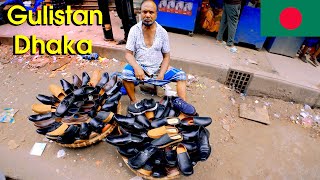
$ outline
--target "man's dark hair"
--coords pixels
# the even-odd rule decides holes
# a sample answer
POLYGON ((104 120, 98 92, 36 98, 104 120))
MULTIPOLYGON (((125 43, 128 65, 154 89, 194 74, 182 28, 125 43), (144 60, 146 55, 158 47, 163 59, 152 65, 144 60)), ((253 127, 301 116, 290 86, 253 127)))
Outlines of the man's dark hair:
MULTIPOLYGON (((154 3, 156 5, 156 3, 152 0, 143 0, 140 5, 140 11, 142 6, 145 2, 149 2, 149 1, 154 3)), ((156 6, 156 7, 157 7, 158 6, 156 6)))

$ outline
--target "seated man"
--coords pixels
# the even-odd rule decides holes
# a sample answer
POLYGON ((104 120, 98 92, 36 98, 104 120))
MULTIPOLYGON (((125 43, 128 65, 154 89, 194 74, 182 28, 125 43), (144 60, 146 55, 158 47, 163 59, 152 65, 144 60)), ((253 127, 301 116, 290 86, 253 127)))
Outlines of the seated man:
POLYGON ((141 17, 142 21, 132 27, 129 33, 126 48, 126 52, 125 57, 129 64, 124 67, 123 74, 123 84, 132 103, 136 103, 137 101, 134 89, 134 82, 139 81, 143 81, 143 82, 161 86, 170 82, 177 82, 177 94, 181 99, 186 100, 186 74, 180 70, 169 66, 170 56, 170 51, 168 34, 164 28, 155 21, 157 16, 157 5, 151 0, 144 0, 141 4, 141 17))

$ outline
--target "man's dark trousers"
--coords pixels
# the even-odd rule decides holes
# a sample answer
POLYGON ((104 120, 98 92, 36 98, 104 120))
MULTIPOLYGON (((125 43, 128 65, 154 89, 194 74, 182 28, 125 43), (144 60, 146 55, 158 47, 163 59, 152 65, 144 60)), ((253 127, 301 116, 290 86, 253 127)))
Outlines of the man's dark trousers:
POLYGON ((227 45, 229 46, 233 46, 234 39, 238 23, 240 13, 241 5, 242 4, 228 4, 224 3, 223 8, 223 12, 222 19, 221 19, 219 31, 217 36, 217 40, 222 41, 225 30, 228 26, 228 36, 227 45))

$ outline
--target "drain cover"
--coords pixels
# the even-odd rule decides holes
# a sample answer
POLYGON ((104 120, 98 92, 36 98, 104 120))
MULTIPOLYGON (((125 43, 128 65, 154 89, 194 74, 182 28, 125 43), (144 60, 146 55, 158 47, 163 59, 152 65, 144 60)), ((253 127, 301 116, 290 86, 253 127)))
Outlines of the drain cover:
POLYGON ((229 69, 226 82, 225 83, 228 87, 234 90, 239 93, 246 93, 247 89, 252 78, 253 74, 242 71, 237 70, 233 69, 229 69))

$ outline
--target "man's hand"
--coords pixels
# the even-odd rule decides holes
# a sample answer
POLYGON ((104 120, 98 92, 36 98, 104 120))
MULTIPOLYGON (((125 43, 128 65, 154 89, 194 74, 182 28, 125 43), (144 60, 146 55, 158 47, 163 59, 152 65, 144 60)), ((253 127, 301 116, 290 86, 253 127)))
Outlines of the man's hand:
POLYGON ((159 80, 163 80, 164 79, 164 75, 163 74, 159 74, 156 79, 159 80))
POLYGON ((144 80, 145 75, 143 69, 139 66, 137 67, 135 67, 134 70, 136 78, 140 80, 144 80))

